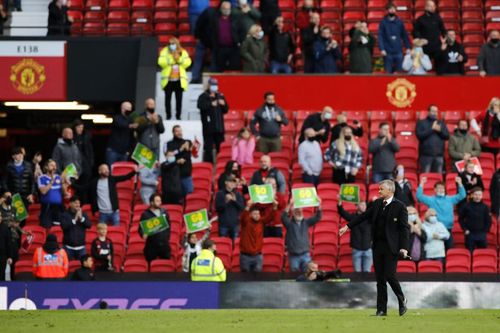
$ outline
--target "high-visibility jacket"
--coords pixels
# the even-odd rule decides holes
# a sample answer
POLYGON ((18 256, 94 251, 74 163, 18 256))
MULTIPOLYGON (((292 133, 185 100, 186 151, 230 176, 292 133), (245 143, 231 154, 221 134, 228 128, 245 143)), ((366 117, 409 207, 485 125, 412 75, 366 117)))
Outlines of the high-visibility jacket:
POLYGON ((222 282, 226 281, 226 271, 222 262, 220 258, 216 257, 211 250, 203 249, 200 254, 193 261, 191 265, 191 280, 194 281, 222 282))
POLYGON ((42 279, 49 279, 64 278, 67 276, 69 268, 68 257, 66 252, 63 248, 52 254, 45 252, 42 247, 36 249, 33 259, 33 273, 35 277, 42 279))
POLYGON ((180 77, 181 86, 184 91, 186 91, 188 87, 188 79, 186 69, 190 66, 192 61, 188 54, 186 50, 181 49, 181 53, 180 58, 176 60, 173 55, 170 51, 168 46, 161 50, 158 60, 158 65, 162 68, 161 75, 161 84, 162 88, 165 88, 168 82, 174 66, 178 66, 179 73, 180 77))

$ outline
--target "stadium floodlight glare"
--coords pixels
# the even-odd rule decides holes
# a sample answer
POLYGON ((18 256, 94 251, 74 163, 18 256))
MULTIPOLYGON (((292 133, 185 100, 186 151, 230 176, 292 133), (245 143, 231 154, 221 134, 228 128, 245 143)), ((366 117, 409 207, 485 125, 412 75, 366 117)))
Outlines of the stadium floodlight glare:
POLYGON ((109 117, 104 117, 106 118, 101 118, 93 119, 93 123, 98 124, 111 124, 113 121, 113 119, 109 117))
POLYGON ((82 114, 81 117, 82 120, 91 120, 94 122, 92 123, 101 124, 108 124, 112 123, 113 119, 104 114, 82 114))
POLYGON ((76 101, 66 102, 20 102, 15 101, 11 102, 5 102, 4 105, 9 106, 16 107, 21 110, 86 110, 90 109, 90 106, 86 104, 80 104, 76 101))

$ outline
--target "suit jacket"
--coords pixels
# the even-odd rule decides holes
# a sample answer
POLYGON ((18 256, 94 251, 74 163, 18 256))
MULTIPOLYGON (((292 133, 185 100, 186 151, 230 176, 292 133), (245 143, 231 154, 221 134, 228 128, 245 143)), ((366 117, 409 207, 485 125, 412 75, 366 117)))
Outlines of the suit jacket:
MULTIPOLYGON (((385 224, 385 231, 388 245, 392 253, 396 255, 398 254, 400 249, 409 249, 409 233, 410 227, 408 223, 408 214, 405 204, 398 200, 393 198, 392 202, 388 205, 387 220, 385 224)), ((351 229, 366 220, 371 223, 372 229, 372 240, 376 233, 375 229, 377 225, 376 220, 380 209, 382 209, 383 199, 377 199, 370 205, 365 213, 355 216, 347 226, 351 229)))

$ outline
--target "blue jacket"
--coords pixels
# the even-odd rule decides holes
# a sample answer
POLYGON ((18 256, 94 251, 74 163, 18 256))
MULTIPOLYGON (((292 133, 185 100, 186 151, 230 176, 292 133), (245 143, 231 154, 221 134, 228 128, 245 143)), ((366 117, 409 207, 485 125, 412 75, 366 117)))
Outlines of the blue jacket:
POLYGON ((209 7, 209 0, 189 0, 188 9, 188 13, 191 14, 201 14, 205 9, 209 7))
POLYGON ((423 194, 423 190, 422 186, 418 186, 416 194, 417 200, 431 208, 436 210, 438 220, 448 229, 452 229, 453 225, 454 217, 453 213, 454 205, 458 204, 460 201, 466 197, 466 192, 462 184, 458 188, 458 193, 453 196, 428 196, 423 194))
POLYGON ((328 44, 320 38, 319 40, 315 41, 313 47, 314 51, 315 63, 315 73, 337 73, 338 71, 336 63, 341 57, 340 51, 338 46, 329 50, 326 50, 328 44))
POLYGON ((393 20, 390 20, 388 16, 386 15, 379 25, 378 36, 379 50, 387 52, 387 54, 402 54, 403 44, 408 50, 411 47, 407 31, 402 20, 397 17, 393 20))

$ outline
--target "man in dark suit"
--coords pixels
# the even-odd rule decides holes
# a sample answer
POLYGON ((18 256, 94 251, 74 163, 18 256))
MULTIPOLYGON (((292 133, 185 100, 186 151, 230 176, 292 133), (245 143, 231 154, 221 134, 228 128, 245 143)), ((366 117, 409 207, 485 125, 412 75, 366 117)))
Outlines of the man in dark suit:
POLYGON ((379 183, 379 199, 375 200, 365 213, 357 215, 354 219, 340 230, 340 236, 346 233, 348 229, 352 229, 366 220, 372 224, 373 252, 373 258, 377 282, 377 309, 376 316, 387 316, 387 281, 398 298, 400 316, 404 315, 407 310, 406 306, 407 300, 395 275, 397 266, 398 257, 408 258, 409 236, 409 232, 408 215, 406 207, 402 202, 394 198, 395 186, 393 180, 385 180, 379 183))

